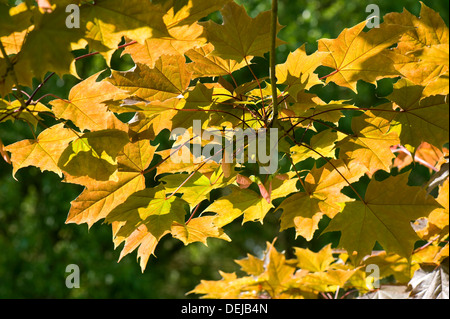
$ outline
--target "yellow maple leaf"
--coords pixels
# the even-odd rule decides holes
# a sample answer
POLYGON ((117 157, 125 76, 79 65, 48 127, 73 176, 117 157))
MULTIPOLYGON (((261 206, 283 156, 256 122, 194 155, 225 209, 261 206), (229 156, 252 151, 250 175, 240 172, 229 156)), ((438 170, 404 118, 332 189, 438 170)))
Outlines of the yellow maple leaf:
POLYGON ((6 151, 11 152, 11 160, 13 164, 13 177, 19 169, 29 166, 34 166, 39 167, 43 172, 45 170, 54 172, 61 177, 62 175, 62 171, 58 165, 58 163, 64 151, 72 141, 78 138, 78 135, 72 130, 64 127, 63 122, 43 131, 35 140, 24 140, 5 147, 6 151))
POLYGON ((397 25, 382 23, 379 28, 374 28, 367 32, 362 32, 367 23, 364 21, 349 29, 344 29, 337 39, 323 39, 319 40, 319 52, 326 52, 330 54, 324 58, 323 65, 333 68, 336 71, 327 77, 327 82, 332 81, 338 85, 347 87, 356 92, 356 84, 358 80, 363 80, 370 83, 374 83, 379 79, 385 77, 395 77, 399 75, 391 60, 379 53, 397 42, 402 34, 411 28, 397 25))

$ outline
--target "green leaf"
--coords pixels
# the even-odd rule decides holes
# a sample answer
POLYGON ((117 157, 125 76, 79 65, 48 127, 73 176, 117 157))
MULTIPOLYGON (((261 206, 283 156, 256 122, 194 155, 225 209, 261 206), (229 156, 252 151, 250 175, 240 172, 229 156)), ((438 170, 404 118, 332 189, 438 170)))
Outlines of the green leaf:
POLYGON ((165 188, 167 192, 173 192, 177 191, 178 194, 183 194, 182 198, 188 202, 192 208, 204 200, 208 199, 209 201, 211 191, 215 189, 224 187, 233 181, 222 177, 217 178, 215 174, 208 178, 208 177, 196 171, 192 176, 189 174, 180 174, 168 175, 160 180, 165 183, 165 188))
POLYGON ((127 144, 117 157, 118 167, 117 177, 118 181, 106 181, 106 182, 91 180, 85 184, 86 188, 77 199, 71 202, 71 207, 67 218, 66 223, 87 223, 89 227, 99 220, 104 218, 116 207, 127 199, 132 194, 138 191, 145 189, 145 178, 142 172, 149 166, 156 148, 151 146, 149 140, 144 140, 127 144))
POLYGON ((115 177, 111 176, 117 171, 117 156, 124 146, 129 143, 128 134, 122 131, 116 130, 102 130, 104 131, 89 132, 84 134, 70 144, 61 156, 58 162, 58 166, 64 171, 73 176, 87 176, 93 179, 103 181, 107 181, 115 177))
POLYGON ((150 189, 146 189, 132 194, 125 202, 114 209, 106 218, 106 222, 110 223, 119 221, 124 224, 115 236, 128 237, 141 225, 145 225, 148 231, 159 240, 166 232, 170 230, 173 222, 184 223, 184 217, 186 213, 184 209, 185 201, 175 196, 170 197, 166 197, 166 191, 161 187, 150 189))
POLYGON ((262 223, 265 216, 273 206, 266 201, 260 194, 248 189, 241 189, 235 186, 228 186, 231 190, 231 194, 220 198, 212 203, 205 211, 218 213, 214 222, 218 227, 222 227, 230 223, 242 215, 244 215, 243 223, 250 221, 258 221, 262 223))
POLYGON ((398 176, 389 178, 381 182, 372 179, 369 185, 363 202, 359 201, 347 203, 342 213, 338 214, 330 223, 325 232, 340 231, 341 237, 339 246, 344 248, 350 253, 357 252, 356 259, 357 263, 366 255, 370 255, 376 241, 388 252, 394 252, 409 259, 414 249, 414 244, 419 239, 410 222, 422 217, 427 217, 429 213, 440 206, 435 199, 428 195, 425 190, 419 187, 408 187, 408 174, 403 174, 398 176))
POLYGON ((375 115, 386 119, 391 122, 392 130, 399 133, 401 143, 413 149, 418 147, 423 142, 427 142, 439 148, 449 141, 449 106, 447 97, 442 95, 432 96, 423 98, 422 94, 424 87, 415 85, 408 81, 403 79, 396 83, 393 93, 388 97, 394 104, 386 104, 377 108, 387 110, 385 111, 374 111, 375 115), (399 109, 398 112, 393 112, 393 109, 399 109))

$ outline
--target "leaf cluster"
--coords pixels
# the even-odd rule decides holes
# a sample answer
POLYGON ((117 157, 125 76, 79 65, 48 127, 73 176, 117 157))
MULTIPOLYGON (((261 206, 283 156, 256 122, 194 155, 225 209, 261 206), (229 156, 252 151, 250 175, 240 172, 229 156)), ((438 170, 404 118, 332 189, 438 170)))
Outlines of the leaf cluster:
MULTIPOLYGON (((226 273, 219 283, 203 283, 193 291, 215 297, 316 297, 322 293, 336 293, 340 288, 366 290, 361 268, 370 259, 386 265, 386 276, 394 274, 398 280, 410 278, 421 262, 439 264, 448 254, 448 154, 448 109, 449 41, 448 28, 438 14, 423 3, 419 18, 407 12, 387 14, 379 28, 367 30, 365 21, 342 31, 337 39, 318 39, 318 50, 308 55, 304 45, 292 52, 284 63, 276 66, 277 84, 256 76, 252 69, 252 61, 270 51, 270 11, 251 18, 243 7, 230 0, 200 1, 79 1, 80 29, 66 28, 65 0, 10 6, 0 2, 0 121, 25 121, 32 127, 42 124, 44 128, 36 137, 4 146, 0 140, 0 155, 13 166, 13 176, 20 169, 31 166, 58 174, 64 182, 85 186, 84 190, 72 203, 66 222, 91 226, 101 220, 112 226, 114 246, 122 246, 121 258, 136 250, 143 272, 162 237, 170 235, 187 245, 213 238, 231 241, 223 228, 242 216, 242 222, 263 222, 267 214, 280 211, 280 230, 294 228, 297 235, 311 241, 324 215, 331 220, 325 232, 341 232, 339 247, 345 250, 339 263, 334 259, 330 245, 318 254, 297 249, 297 260, 287 260, 269 244, 264 261, 251 257, 239 263, 250 276, 241 278, 226 273), (36 92, 55 74, 77 74, 73 49, 88 48, 91 55, 101 54, 108 62, 119 47, 133 59, 134 67, 125 71, 111 70, 110 75, 96 73, 73 86, 67 99, 56 97, 46 105, 34 100, 36 92), (241 162, 226 163, 223 153, 227 129, 275 129, 280 132, 277 147, 280 166, 275 174, 260 173, 260 163, 241 162), (330 83, 357 92, 358 81, 374 84, 385 78, 395 81, 392 92, 381 105, 363 108, 343 100, 323 101, 318 92, 330 83), (408 158, 439 173, 431 187, 410 186, 410 169, 381 180, 375 176, 407 167, 408 158), (194 120, 200 120, 203 129, 213 129, 222 138, 217 144, 221 155, 195 156, 194 148, 206 149, 208 143, 193 129, 194 120), (191 135, 178 137, 169 147, 155 143, 164 131, 184 128, 191 135), (250 70, 255 79, 239 84, 233 74, 242 69, 250 70), (176 163, 171 155, 188 150, 191 163, 176 163), (33 77, 42 82, 29 97, 21 89, 31 86, 33 77), (223 19, 222 25, 203 18, 219 10, 223 19), (370 183, 364 193, 354 186, 363 178, 370 178, 370 183), (58 123, 46 128, 44 117, 55 119, 58 123), (374 255, 372 251, 378 243, 385 252, 374 255), (313 159, 313 166, 305 170, 303 163, 313 159), (329 70, 327 75, 319 77, 318 68, 329 70), (134 117, 127 122, 121 120, 123 113, 134 117), (342 128, 343 121, 351 121, 350 129, 342 128), (417 251, 420 240, 429 242, 417 251), (220 193, 219 199, 212 199, 211 193, 220 193), (230 282, 239 282, 230 290, 230 282), (397 265, 406 265, 399 271, 397 265)), ((284 43, 279 39, 273 39, 277 47, 284 43)), ((248 142, 243 152, 249 157, 248 142)))

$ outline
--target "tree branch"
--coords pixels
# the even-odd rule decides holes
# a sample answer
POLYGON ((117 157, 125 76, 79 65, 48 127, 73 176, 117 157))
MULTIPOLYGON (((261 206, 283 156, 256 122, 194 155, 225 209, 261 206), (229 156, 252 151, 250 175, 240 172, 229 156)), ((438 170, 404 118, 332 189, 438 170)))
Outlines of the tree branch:
POLYGON ((278 117, 278 102, 277 89, 276 82, 277 84, 276 71, 276 46, 277 32, 278 0, 272 0, 272 5, 271 28, 271 40, 270 63, 270 74, 272 90, 272 109, 273 107, 272 117, 269 124, 271 128, 278 117))

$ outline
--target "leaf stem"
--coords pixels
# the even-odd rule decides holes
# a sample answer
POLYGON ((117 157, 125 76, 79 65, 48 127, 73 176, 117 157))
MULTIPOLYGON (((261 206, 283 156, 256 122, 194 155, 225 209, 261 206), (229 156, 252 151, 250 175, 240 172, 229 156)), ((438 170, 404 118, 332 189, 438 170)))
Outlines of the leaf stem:
POLYGON ((336 70, 332 72, 331 73, 320 78, 318 79, 321 80, 322 80, 327 78, 338 73, 340 70, 336 70))
POLYGON ((187 221, 185 223, 186 227, 188 225, 198 210, 200 206, 200 203, 199 203, 194 210, 187 221))

